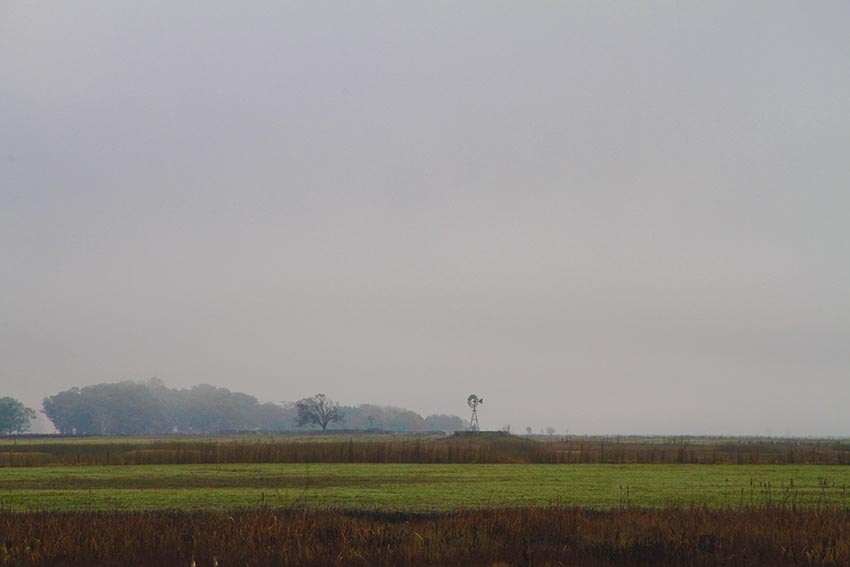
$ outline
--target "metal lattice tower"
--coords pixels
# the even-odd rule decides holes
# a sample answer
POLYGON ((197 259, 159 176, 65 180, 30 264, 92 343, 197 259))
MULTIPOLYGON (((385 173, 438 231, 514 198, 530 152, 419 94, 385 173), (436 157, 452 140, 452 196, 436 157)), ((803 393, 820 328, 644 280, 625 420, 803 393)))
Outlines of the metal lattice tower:
POLYGON ((472 409, 472 413, 469 425, 469 431, 480 431, 477 412, 477 407, 483 403, 483 398, 479 398, 476 394, 472 394, 468 397, 467 402, 468 406, 472 409))

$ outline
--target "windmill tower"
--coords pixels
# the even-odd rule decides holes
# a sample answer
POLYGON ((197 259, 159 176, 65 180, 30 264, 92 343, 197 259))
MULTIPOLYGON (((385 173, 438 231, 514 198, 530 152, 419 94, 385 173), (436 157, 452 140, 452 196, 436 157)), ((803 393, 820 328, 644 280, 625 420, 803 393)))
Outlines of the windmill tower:
POLYGON ((483 403, 483 398, 479 398, 476 394, 472 394, 468 397, 467 402, 468 406, 472 409, 472 413, 469 425, 469 431, 480 431, 477 413, 477 407, 483 403))

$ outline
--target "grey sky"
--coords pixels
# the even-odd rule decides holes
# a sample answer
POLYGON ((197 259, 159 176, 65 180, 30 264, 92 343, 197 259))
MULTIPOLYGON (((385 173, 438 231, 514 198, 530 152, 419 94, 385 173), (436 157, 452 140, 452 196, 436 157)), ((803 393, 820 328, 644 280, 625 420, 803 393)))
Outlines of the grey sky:
POLYGON ((850 2, 452 2, 3 2, 0 6, 0 392, 39 408, 42 397, 76 385, 158 376, 175 388, 210 382, 275 402, 323 392, 345 403, 377 403, 465 415, 468 393, 483 395, 482 427, 546 427, 580 433, 850 434, 850 2))

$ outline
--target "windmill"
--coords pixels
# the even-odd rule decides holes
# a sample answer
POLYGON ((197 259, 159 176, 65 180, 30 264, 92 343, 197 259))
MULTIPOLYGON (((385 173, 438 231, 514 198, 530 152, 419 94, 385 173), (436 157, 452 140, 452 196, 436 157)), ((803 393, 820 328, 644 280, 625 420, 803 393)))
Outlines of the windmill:
POLYGON ((480 431, 477 413, 477 407, 483 403, 483 398, 479 398, 476 394, 472 394, 468 396, 467 402, 468 406, 472 409, 472 413, 471 418, 469 425, 469 431, 480 431))

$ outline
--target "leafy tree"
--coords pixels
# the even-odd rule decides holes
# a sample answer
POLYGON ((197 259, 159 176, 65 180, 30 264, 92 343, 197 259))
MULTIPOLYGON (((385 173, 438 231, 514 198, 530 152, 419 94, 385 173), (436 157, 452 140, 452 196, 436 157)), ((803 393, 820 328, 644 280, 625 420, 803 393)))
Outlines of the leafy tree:
POLYGON ((61 433, 68 435, 137 435, 181 432, 200 433, 247 430, 280 431, 315 424, 326 430, 345 420, 352 428, 413 432, 432 430, 453 431, 463 429, 463 421, 457 416, 433 415, 424 420, 419 414, 402 408, 364 404, 356 407, 343 407, 321 394, 296 403, 286 402, 282 404, 260 403, 252 396, 205 384, 186 389, 169 389, 161 379, 153 378, 145 382, 124 382, 99 384, 67 390, 45 398, 43 403, 44 413, 61 433))
POLYGON ((459 417, 455 415, 435 414, 425 418, 425 423, 428 430, 433 431, 441 431, 448 432, 463 431, 466 426, 465 422, 459 417))
POLYGON ((297 415, 297 411, 293 402, 284 402, 282 405, 274 403, 268 402, 259 405, 254 412, 256 419, 255 427, 265 431, 282 431, 296 428, 297 415))
POLYGON ((161 415, 161 408, 151 389, 145 384, 127 381, 116 383, 98 384, 80 389, 74 388, 46 398, 43 403, 44 412, 62 434, 120 435, 138 435, 163 432, 168 429, 164 427, 161 415))
MULTIPOLYGON (((361 404, 357 406, 339 406, 340 410, 344 413, 346 426, 353 429, 393 432, 413 432, 436 431, 452 432, 465 429, 465 423, 460 417, 453 415, 435 414, 423 419, 419 414, 407 409, 391 406, 381 406, 373 404, 361 404)), ((328 430, 334 429, 334 423, 328 424, 328 430)))
POLYGON ((43 413, 48 417, 59 432, 66 435, 79 435, 95 433, 95 428, 91 405, 83 395, 80 389, 75 387, 43 399, 43 413))
POLYGON ((391 406, 381 406, 370 404, 362 404, 356 407, 343 407, 347 423, 351 428, 403 432, 419 432, 428 430, 426 422, 420 415, 410 410, 391 406))
POLYGON ((388 412, 396 408, 383 407, 371 404, 362 404, 358 406, 341 406, 341 410, 344 410, 346 424, 352 429, 373 430, 387 430, 388 420, 388 412))
POLYGON ((340 408, 336 402, 330 399, 324 394, 318 394, 311 397, 302 399, 296 403, 298 414, 297 424, 300 428, 305 425, 319 425, 324 432, 330 423, 335 422, 341 422, 344 418, 344 413, 340 408))
POLYGON ((35 412, 16 399, 9 397, 4 397, 0 399, 0 435, 9 435, 15 433, 22 433, 29 430, 30 423, 35 417, 35 412))
POLYGON ((257 399, 249 395, 206 384, 202 384, 179 392, 177 404, 177 419, 176 426, 179 431, 202 432, 216 432, 228 430, 243 430, 258 427, 256 412, 259 405, 257 399))
POLYGON ((99 433, 105 435, 140 435, 163 432, 160 408, 151 390, 145 384, 127 381, 113 384, 102 384, 90 387, 99 433))
POLYGON ((387 424, 387 428, 392 431, 405 432, 422 432, 427 430, 427 426, 424 419, 418 414, 410 410, 402 410, 392 415, 387 424))
POLYGON ((125 382, 102 384, 67 390, 44 399, 44 412, 62 434, 121 435, 138 435, 176 432, 213 433, 224 430, 267 429, 285 429, 294 425, 294 409, 271 404, 259 404, 253 396, 204 384, 181 390, 167 388, 160 379, 152 379, 147 382, 125 382))

